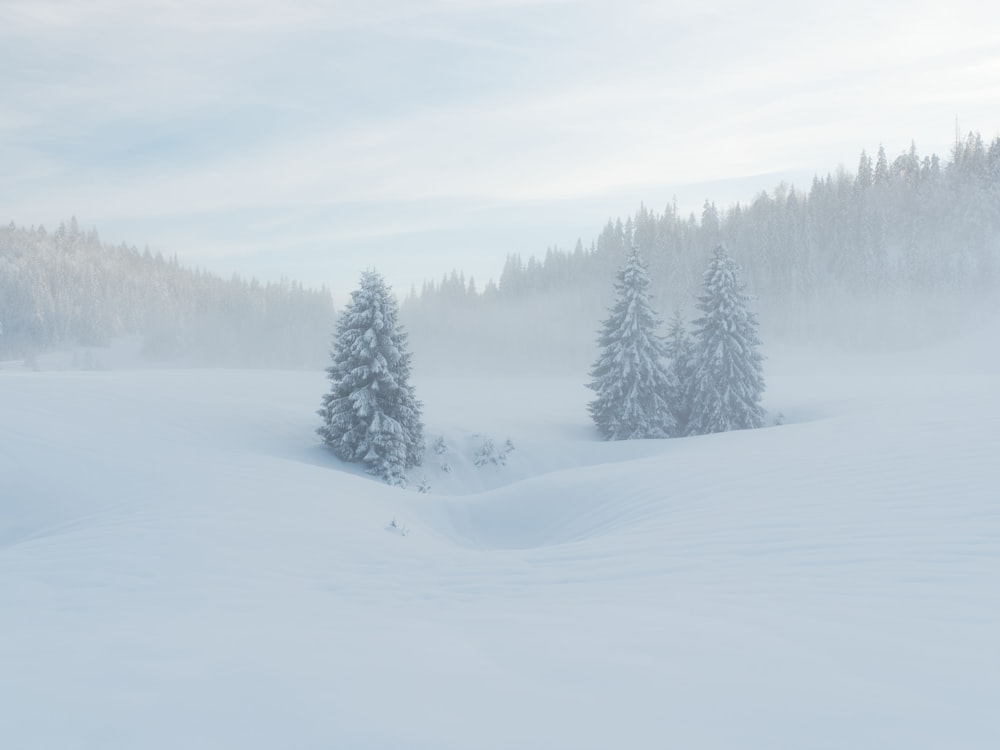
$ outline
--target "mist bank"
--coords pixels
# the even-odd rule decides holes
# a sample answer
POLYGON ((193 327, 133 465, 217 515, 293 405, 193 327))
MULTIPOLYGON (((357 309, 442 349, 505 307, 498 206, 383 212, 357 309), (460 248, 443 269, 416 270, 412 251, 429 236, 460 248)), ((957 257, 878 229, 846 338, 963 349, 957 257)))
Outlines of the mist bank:
POLYGON ((155 364, 299 368, 323 366, 334 321, 333 301, 327 289, 312 290, 292 281, 263 284, 236 276, 227 281, 208 272, 183 268, 176 260, 124 245, 103 245, 96 231, 82 232, 75 219, 51 232, 43 228, 0 227, 0 360, 23 358, 30 363, 46 352, 73 345, 100 349, 123 337, 140 337, 140 359, 155 364))
POLYGON ((814 178, 808 192, 783 183, 747 202, 721 209, 707 200, 700 215, 681 216, 674 204, 657 213, 643 206, 624 220, 609 220, 601 234, 587 245, 579 240, 573 250, 549 248, 543 257, 508 256, 500 278, 480 288, 458 270, 415 291, 403 303, 402 318, 412 334, 415 368, 583 371, 593 360, 597 330, 613 297, 613 280, 630 247, 637 246, 648 263, 654 303, 663 319, 679 309, 689 320, 712 249, 722 242, 741 266, 759 318, 765 344, 828 344, 865 350, 904 348, 939 342, 998 315, 997 293, 1000 288, 1000 137, 987 144, 975 133, 957 141, 947 161, 935 155, 921 157, 914 146, 890 160, 881 146, 873 158, 862 151, 855 173, 843 169, 814 178))

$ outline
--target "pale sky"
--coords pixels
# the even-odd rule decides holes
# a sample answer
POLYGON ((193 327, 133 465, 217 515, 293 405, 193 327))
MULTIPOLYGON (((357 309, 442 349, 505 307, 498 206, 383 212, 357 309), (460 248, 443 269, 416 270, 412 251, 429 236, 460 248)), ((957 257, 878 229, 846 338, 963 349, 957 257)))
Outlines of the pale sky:
POLYGON ((858 152, 884 144, 890 159, 915 142, 921 155, 947 153, 958 125, 991 139, 1000 133, 1000 2, 755 2, 512 0, 0 0, 0 222, 53 227, 74 214, 84 228, 97 228, 103 239, 178 255, 184 264, 272 280, 282 276, 332 288, 339 306, 366 266, 381 269, 403 296, 411 284, 459 268, 481 281, 499 274, 506 253, 535 254, 594 238, 608 218, 631 214, 641 202, 658 212, 675 197, 686 212, 713 198, 721 207, 787 180, 807 189, 813 173, 856 168, 858 152))

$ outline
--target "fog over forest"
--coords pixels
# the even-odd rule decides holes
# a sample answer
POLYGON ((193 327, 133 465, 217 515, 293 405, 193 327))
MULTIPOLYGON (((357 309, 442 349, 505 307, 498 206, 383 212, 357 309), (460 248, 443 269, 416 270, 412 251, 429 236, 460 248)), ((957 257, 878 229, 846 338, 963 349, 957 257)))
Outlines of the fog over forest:
POLYGON ((872 156, 862 151, 856 173, 842 169, 815 178, 808 189, 783 184, 746 202, 723 208, 707 200, 700 215, 681 216, 673 205, 659 211, 642 206, 630 218, 610 220, 598 238, 570 249, 550 248, 543 257, 509 255, 499 281, 481 286, 456 271, 411 292, 402 307, 419 363, 461 368, 463 362, 490 362, 496 367, 584 368, 592 358, 597 327, 613 295, 612 279, 633 242, 648 262, 656 307, 665 320, 677 310, 689 318, 712 248, 721 242, 741 264, 748 289, 755 297, 765 343, 830 344, 866 349, 917 345, 941 340, 995 312, 1000 275, 1000 137, 988 144, 975 132, 957 142, 948 158, 919 154, 914 146, 890 159, 881 145, 872 156))
MULTIPOLYGON (((499 279, 478 283, 458 269, 410 290, 395 290, 402 299, 401 320, 410 333, 416 371, 475 368, 582 371, 593 358, 596 329, 612 297, 614 275, 633 243, 647 261, 657 310, 666 319, 677 310, 688 317, 711 250, 721 242, 740 263, 750 292, 755 296, 764 342, 829 343, 862 347, 906 346, 945 338, 995 309, 1000 269, 1000 137, 989 143, 975 132, 957 140, 949 156, 920 155, 914 146, 890 158, 881 146, 872 154, 862 151, 856 172, 841 170, 816 177, 808 188, 782 184, 743 203, 721 207, 707 199, 700 215, 682 216, 672 204, 659 211, 641 205, 632 216, 610 220, 599 236, 572 249, 550 248, 542 255, 510 253, 499 279)), ((264 284, 238 277, 226 280, 133 247, 103 245, 96 230, 82 231, 74 218, 53 231, 10 225, 0 230, 0 359, 33 358, 43 352, 73 346, 103 347, 122 336, 141 336, 141 353, 148 362, 224 366, 315 368, 326 363, 334 320, 333 302, 327 289, 308 289, 301 280, 264 284)))
POLYGON ((326 358, 319 343, 328 339, 334 322, 333 304, 327 289, 311 290, 293 281, 263 284, 236 277, 226 281, 208 272, 183 268, 178 261, 123 245, 103 245, 96 230, 81 231, 75 218, 50 232, 43 228, 0 227, 0 359, 26 358, 31 362, 40 353, 70 346, 100 348, 123 336, 141 336, 140 354, 150 364, 275 367, 320 367, 326 358))

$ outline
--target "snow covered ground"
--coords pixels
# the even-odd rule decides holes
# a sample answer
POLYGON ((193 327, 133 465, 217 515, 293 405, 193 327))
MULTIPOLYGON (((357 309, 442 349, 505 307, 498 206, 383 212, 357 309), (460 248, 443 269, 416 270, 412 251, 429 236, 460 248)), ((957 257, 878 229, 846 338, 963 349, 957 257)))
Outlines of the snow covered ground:
POLYGON ((412 486, 426 478, 431 494, 389 488, 338 462, 317 443, 315 410, 327 385, 322 373, 156 370, 0 371, 0 748, 32 748, 759 748, 995 748, 1000 746, 1000 372, 995 335, 931 351, 864 357, 769 352, 767 406, 784 426, 673 441, 599 442, 586 417, 584 378, 438 379, 415 382, 427 421, 428 459, 412 486), (474 466, 485 437, 514 444, 503 465, 474 466))

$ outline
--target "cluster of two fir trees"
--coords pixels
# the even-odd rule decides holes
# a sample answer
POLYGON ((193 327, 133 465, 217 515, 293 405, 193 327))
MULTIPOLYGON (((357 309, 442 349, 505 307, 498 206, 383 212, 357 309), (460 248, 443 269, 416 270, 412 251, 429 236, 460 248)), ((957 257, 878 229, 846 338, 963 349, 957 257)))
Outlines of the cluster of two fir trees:
POLYGON ((759 427, 765 415, 760 405, 764 384, 756 315, 748 308, 749 298, 740 279, 739 267, 721 245, 716 248, 704 278, 703 290, 696 303, 702 316, 693 321, 693 333, 689 336, 679 313, 674 316, 666 340, 656 332, 661 323, 650 302, 648 274, 637 248, 633 247, 618 275, 616 301, 604 323, 598 341, 601 352, 591 371, 590 387, 597 394, 588 409, 602 437, 611 440, 676 437, 759 427))

